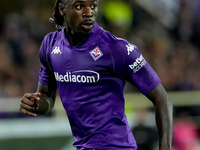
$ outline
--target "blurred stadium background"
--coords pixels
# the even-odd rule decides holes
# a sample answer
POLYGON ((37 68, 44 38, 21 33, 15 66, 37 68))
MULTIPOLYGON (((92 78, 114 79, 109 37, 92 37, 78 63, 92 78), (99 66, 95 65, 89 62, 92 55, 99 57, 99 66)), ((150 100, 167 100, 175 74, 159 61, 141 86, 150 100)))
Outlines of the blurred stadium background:
MULTIPOLYGON (((160 77, 164 86, 168 92, 171 99, 174 105, 174 125, 173 150, 181 150, 176 147, 182 145, 182 150, 199 150, 200 120, 200 20, 200 0, 194 0, 100 0, 99 16, 97 21, 101 26, 110 31, 117 36, 125 39, 138 46, 143 55, 156 71, 160 77)), ((27 117, 19 112, 20 97, 26 92, 35 92, 38 78, 38 72, 40 67, 38 55, 38 51, 42 40, 46 34, 55 30, 54 26, 47 20, 52 16, 54 0, 36 0, 32 1, 22 0, 1 0, 0 3, 0 99, 0 150, 9 150, 73 150, 72 145, 73 141, 68 121, 58 95, 55 106, 51 114, 34 118, 27 117)), ((138 144, 138 150, 157 150, 157 136, 152 104, 131 85, 127 84, 125 88, 126 110, 128 118, 138 144)))

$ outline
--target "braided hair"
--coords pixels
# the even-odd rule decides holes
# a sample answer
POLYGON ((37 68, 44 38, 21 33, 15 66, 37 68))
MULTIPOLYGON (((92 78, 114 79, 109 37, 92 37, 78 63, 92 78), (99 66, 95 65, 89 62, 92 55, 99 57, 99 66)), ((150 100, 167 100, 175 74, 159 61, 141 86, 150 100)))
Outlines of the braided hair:
POLYGON ((59 7, 60 3, 64 2, 62 1, 64 0, 56 0, 55 5, 54 3, 54 7, 53 18, 49 18, 49 21, 52 23, 54 23, 57 30, 60 31, 63 25, 64 19, 62 15, 60 14, 59 7))
POLYGON ((55 5, 54 3, 54 7, 53 18, 49 18, 49 21, 55 24, 56 29, 59 31, 61 30, 64 22, 64 18, 60 13, 59 9, 59 5, 63 3, 63 4, 67 4, 72 3, 75 1, 73 0, 56 0, 55 5))

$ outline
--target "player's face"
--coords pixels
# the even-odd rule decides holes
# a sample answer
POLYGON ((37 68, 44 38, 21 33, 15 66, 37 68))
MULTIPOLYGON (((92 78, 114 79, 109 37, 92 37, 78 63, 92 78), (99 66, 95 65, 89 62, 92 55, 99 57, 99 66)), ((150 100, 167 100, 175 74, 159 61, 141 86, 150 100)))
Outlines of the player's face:
POLYGON ((93 27, 97 17, 98 13, 98 0, 71 0, 71 3, 67 4, 65 4, 62 11, 63 11, 64 20, 65 26, 69 29, 70 29, 76 33, 82 33, 86 34, 90 33, 93 27))

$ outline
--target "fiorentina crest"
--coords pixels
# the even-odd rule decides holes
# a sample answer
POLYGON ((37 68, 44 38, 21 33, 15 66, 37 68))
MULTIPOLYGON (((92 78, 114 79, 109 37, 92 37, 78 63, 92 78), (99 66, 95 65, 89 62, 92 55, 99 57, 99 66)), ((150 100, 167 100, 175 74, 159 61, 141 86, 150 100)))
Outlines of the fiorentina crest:
POLYGON ((102 55, 103 57, 103 54, 99 48, 98 45, 96 48, 91 51, 90 50, 90 54, 94 60, 94 61, 98 60, 102 55))

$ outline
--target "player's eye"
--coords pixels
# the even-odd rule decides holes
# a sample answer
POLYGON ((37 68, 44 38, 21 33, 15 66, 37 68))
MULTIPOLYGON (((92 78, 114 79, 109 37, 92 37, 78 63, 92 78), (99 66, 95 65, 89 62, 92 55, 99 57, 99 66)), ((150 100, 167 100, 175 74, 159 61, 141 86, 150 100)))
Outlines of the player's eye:
POLYGON ((90 7, 92 7, 90 8, 94 10, 97 6, 96 4, 92 4, 90 7))
POLYGON ((77 10, 81 10, 83 6, 81 5, 77 5, 76 8, 77 10))

